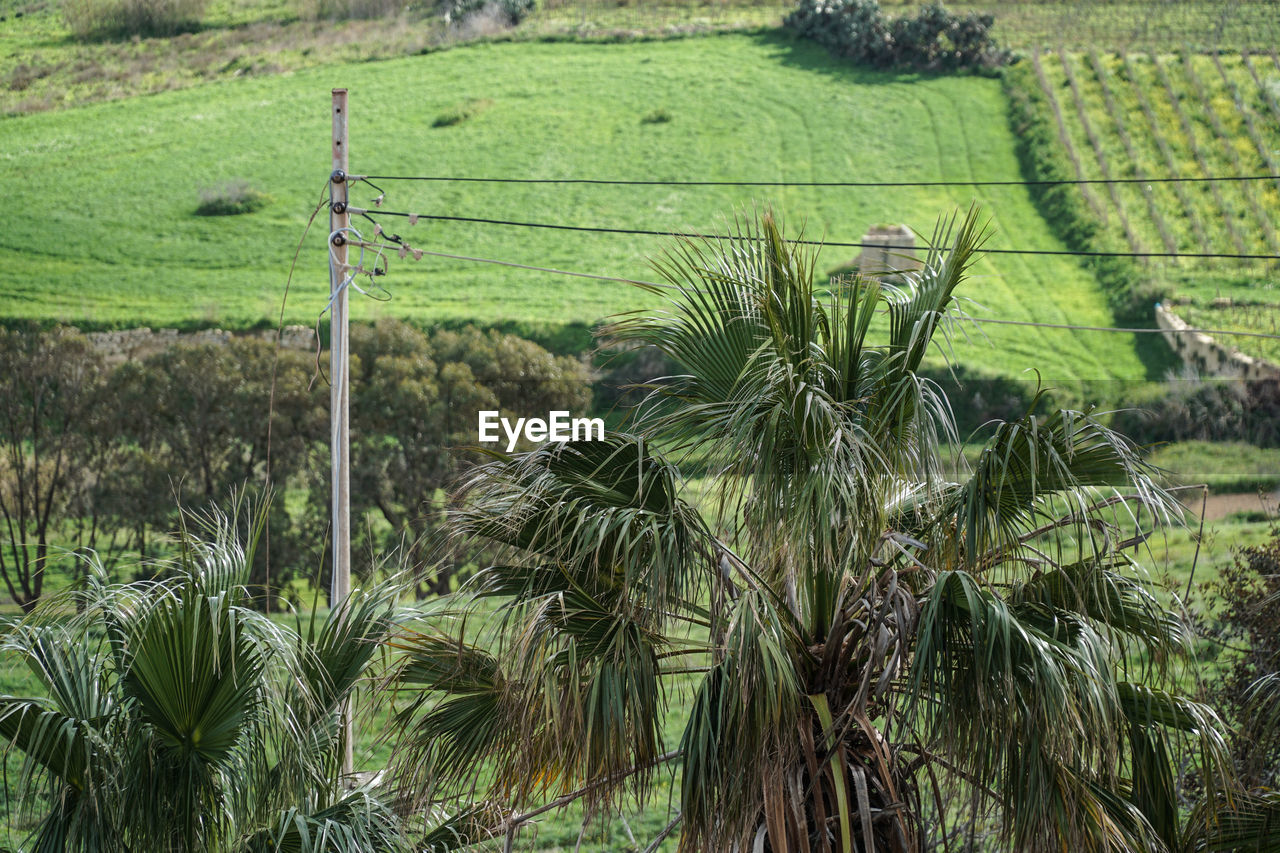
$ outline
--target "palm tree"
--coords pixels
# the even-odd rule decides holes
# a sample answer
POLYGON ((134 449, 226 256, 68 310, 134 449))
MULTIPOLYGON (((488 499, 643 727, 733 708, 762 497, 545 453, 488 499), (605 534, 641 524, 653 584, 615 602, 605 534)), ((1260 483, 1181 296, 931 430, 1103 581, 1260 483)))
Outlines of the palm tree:
POLYGON ((947 459, 959 445, 948 400, 920 371, 928 352, 956 320, 955 296, 984 238, 973 212, 939 228, 922 269, 903 274, 899 286, 861 279, 815 288, 813 249, 787 241, 771 213, 738 226, 729 242, 682 241, 655 263, 666 307, 622 316, 604 332, 608 342, 655 347, 680 367, 653 386, 633 432, 495 458, 469 475, 455 528, 505 548, 507 559, 478 573, 468 593, 478 613, 450 630, 407 634, 396 686, 418 692, 401 717, 400 782, 424 801, 479 798, 508 808, 495 830, 511 836, 527 817, 513 808, 582 797, 591 813, 646 799, 665 764, 680 762, 681 851, 912 851, 956 837, 959 828, 992 825, 1002 845, 1020 850, 1175 850, 1194 832, 1177 807, 1176 761, 1191 751, 1212 797, 1228 796, 1225 752, 1214 713, 1175 691, 1166 668, 1187 640, 1182 623, 1153 597, 1127 550, 1137 544, 1116 523, 1165 521, 1177 509, 1130 444, 1088 412, 1058 411, 994 425, 976 461, 961 477, 948 476, 947 459), (679 468, 658 450, 704 466, 708 517, 685 497, 679 468), (682 685, 693 682, 679 748, 663 743, 662 729, 682 685))
POLYGON ((23 848, 35 851, 328 851, 389 851, 402 849, 401 822, 386 799, 368 786, 345 787, 340 777, 338 713, 399 618, 394 583, 354 593, 336 604, 326 619, 291 630, 252 610, 246 589, 253 548, 238 545, 235 517, 214 516, 207 543, 184 531, 178 558, 162 580, 110 586, 100 566, 92 564, 84 586, 50 601, 26 620, 9 626, 0 646, 27 664, 47 693, 40 697, 0 696, 0 734, 25 757, 16 788, 23 809, 40 820, 23 848))

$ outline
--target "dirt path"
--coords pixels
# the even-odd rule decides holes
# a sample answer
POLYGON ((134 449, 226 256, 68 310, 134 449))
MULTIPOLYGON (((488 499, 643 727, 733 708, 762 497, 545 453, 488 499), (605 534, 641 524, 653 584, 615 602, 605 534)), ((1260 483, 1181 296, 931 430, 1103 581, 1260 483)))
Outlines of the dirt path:
MULTIPOLYGON (((1257 492, 1220 494, 1210 494, 1204 504, 1204 521, 1216 521, 1238 512, 1253 511, 1264 511, 1273 516, 1280 512, 1280 491, 1260 496, 1257 492)), ((1202 506, 1202 496, 1196 492, 1183 493, 1182 500, 1194 516, 1198 517, 1202 506)))

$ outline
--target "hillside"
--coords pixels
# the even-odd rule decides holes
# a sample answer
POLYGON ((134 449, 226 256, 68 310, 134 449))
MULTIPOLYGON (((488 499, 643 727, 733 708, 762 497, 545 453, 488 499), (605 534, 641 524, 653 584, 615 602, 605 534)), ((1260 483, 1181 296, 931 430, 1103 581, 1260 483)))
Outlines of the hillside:
MULTIPOLYGON (((1223 177, 1227 180, 1192 183, 1133 183, 1084 187, 1084 200, 1103 224, 1102 246, 1117 251, 1280 255, 1280 180, 1244 181, 1239 177, 1280 173, 1280 57, 1272 50, 1259 53, 1244 52, 1172 55, 1148 52, 1084 53, 1049 52, 1030 58, 1034 77, 1024 68, 1013 78, 1040 89, 1070 160, 1078 177, 1130 179, 1172 175, 1194 178, 1223 177)), ((1274 261, 1203 260, 1151 260, 1143 271, 1185 319, 1197 326, 1276 333, 1280 314, 1280 274, 1274 261)), ((1245 351, 1280 361, 1280 342, 1242 338, 1233 342, 1245 351)))
MULTIPOLYGON (((827 180, 1016 179, 1019 171, 998 80, 864 72, 839 65, 818 49, 778 36, 735 36, 615 45, 555 43, 483 44, 419 57, 233 81, 138 99, 0 121, 0 176, 19 215, 0 236, 0 318, 62 321, 100 326, 221 324, 233 328, 274 322, 293 249, 328 177, 329 88, 351 88, 352 171, 368 174, 827 180), (240 177, 274 199, 256 214, 222 217, 194 216, 201 190, 240 177), (432 127, 437 117, 475 101, 485 106, 459 125, 432 127), (644 121, 659 110, 669 121, 644 121)), ((938 217, 977 202, 991 218, 993 247, 1062 249, 1022 187, 873 189, 553 186, 432 183, 388 185, 387 210, 666 230, 718 231, 722 215, 747 204, 774 204, 815 238, 857 241, 872 223, 897 220, 929 233, 938 217)), ((435 259, 392 261, 387 304, 357 299, 356 317, 386 313, 426 320, 476 321, 544 331, 573 322, 587 324, 640 303, 631 287, 435 259)), ((616 276, 646 277, 645 259, 664 245, 656 239, 424 222, 408 236, 423 248, 616 276)), ((987 256, 967 290, 976 316, 1108 326, 1111 318, 1094 281, 1069 257, 987 256)), ((1147 373, 1130 336, 989 325, 956 341, 961 360, 1012 375, 1034 363, 1051 378, 1139 378, 1147 373)), ((314 324, 327 299, 323 236, 316 228, 305 245, 285 317, 292 322, 314 324)), ((822 266, 846 262, 855 250, 826 249, 822 266)))
MULTIPOLYGON (((777 26, 793 4, 776 0, 542 0, 515 29, 466 23, 446 25, 439 13, 443 0, 183 0, 205 8, 199 20, 174 37, 75 39, 61 11, 64 4, 83 9, 105 0, 0 0, 0 115, 46 111, 192 86, 206 81, 287 73, 307 68, 415 55, 478 38, 620 40, 777 26)), ((1265 49, 1280 43, 1280 21, 1270 0, 1054 0, 979 0, 947 4, 955 9, 993 14, 998 41, 1017 50, 1060 43, 1072 48, 1166 50, 1183 45, 1218 50, 1265 49)), ((893 14, 913 9, 914 0, 885 0, 880 4, 893 14)))

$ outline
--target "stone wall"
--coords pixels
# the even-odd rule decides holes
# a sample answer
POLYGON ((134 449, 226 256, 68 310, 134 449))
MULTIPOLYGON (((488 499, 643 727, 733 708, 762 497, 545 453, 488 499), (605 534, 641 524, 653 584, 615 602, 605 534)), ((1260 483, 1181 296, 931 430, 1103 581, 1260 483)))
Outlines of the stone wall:
MULTIPOLYGON (((214 344, 219 345, 228 343, 234 336, 231 332, 219 329, 204 330, 188 333, 181 333, 175 329, 152 329, 145 327, 125 330, 85 333, 88 339, 109 364, 142 359, 161 351, 176 343, 214 344)), ((306 326, 293 325, 284 327, 281 337, 281 346, 289 349, 314 350, 316 345, 315 330, 306 326)), ((255 337, 274 342, 277 330, 266 329, 244 335, 255 337)))
POLYGON ((1164 332, 1163 336, 1184 363, 1207 375, 1253 380, 1262 379, 1280 379, 1280 367, 1265 360, 1251 357, 1240 352, 1234 347, 1226 347, 1218 343, 1210 336, 1197 332, 1185 332, 1189 327, 1182 319, 1161 304, 1155 306, 1156 323, 1164 332))

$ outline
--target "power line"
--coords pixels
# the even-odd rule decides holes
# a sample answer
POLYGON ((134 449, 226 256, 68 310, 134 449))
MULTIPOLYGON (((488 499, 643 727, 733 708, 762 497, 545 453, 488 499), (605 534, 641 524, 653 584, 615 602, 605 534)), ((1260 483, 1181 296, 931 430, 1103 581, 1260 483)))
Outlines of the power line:
MULTIPOLYGON (((414 222, 421 220, 444 221, 581 232, 698 239, 707 240, 730 241, 750 238, 739 236, 596 226, 585 226, 434 214, 414 214, 403 212, 361 209, 352 207, 349 212, 372 219, 373 214, 406 218, 414 222)), ((983 254, 1090 257, 1166 258, 1258 260, 1280 260, 1280 255, 1262 254, 1147 252, 1125 252, 1013 249, 984 249, 983 254)), ((858 242, 823 241, 796 239, 788 242, 805 245, 847 248, 871 248, 907 251, 916 251, 927 247, 858 242)))
POLYGON ((730 186, 753 187, 825 187, 842 188, 1044 186, 1107 184, 1135 184, 1264 181, 1280 179, 1280 175, 1262 175, 1191 177, 1117 178, 1034 180, 980 180, 886 181, 782 181, 760 180, 666 180, 646 179, 642 180, 575 178, 515 178, 459 176, 418 176, 384 175, 352 176, 350 180, 478 183, 641 186, 730 186))
MULTIPOLYGON (((1167 332, 1179 334, 1196 333, 1208 335, 1227 335, 1280 340, 1280 334, 1195 328, 1175 329, 1168 330, 1145 328, 1106 327, 1072 324, 1061 324, 973 317, 967 315, 962 319, 978 323, 1111 333, 1162 334, 1167 332)), ((624 283, 668 290, 679 289, 673 285, 642 280, 564 270, 495 259, 433 251, 414 248, 412 253, 462 261, 497 265, 560 275, 612 282, 624 283)), ((355 243, 368 248, 392 250, 400 247, 371 243, 355 243)))
MULTIPOLYGON (((425 255, 449 259, 497 265, 539 272, 604 281, 624 283, 668 290, 679 289, 673 285, 626 278, 563 270, 496 259, 484 258, 414 248, 410 250, 415 255, 425 255)), ((352 243, 355 245, 386 250, 395 250, 399 247, 373 243, 352 243)))
POLYGON ((1150 333, 1163 334, 1167 332, 1176 334, 1195 333, 1207 335, 1227 335, 1280 340, 1280 334, 1227 330, 1202 329, 1198 328, 1170 329, 1107 327, 1067 324, 1059 324, 986 318, 967 317, 966 319, 980 323, 1089 331, 1128 333, 1150 333))

